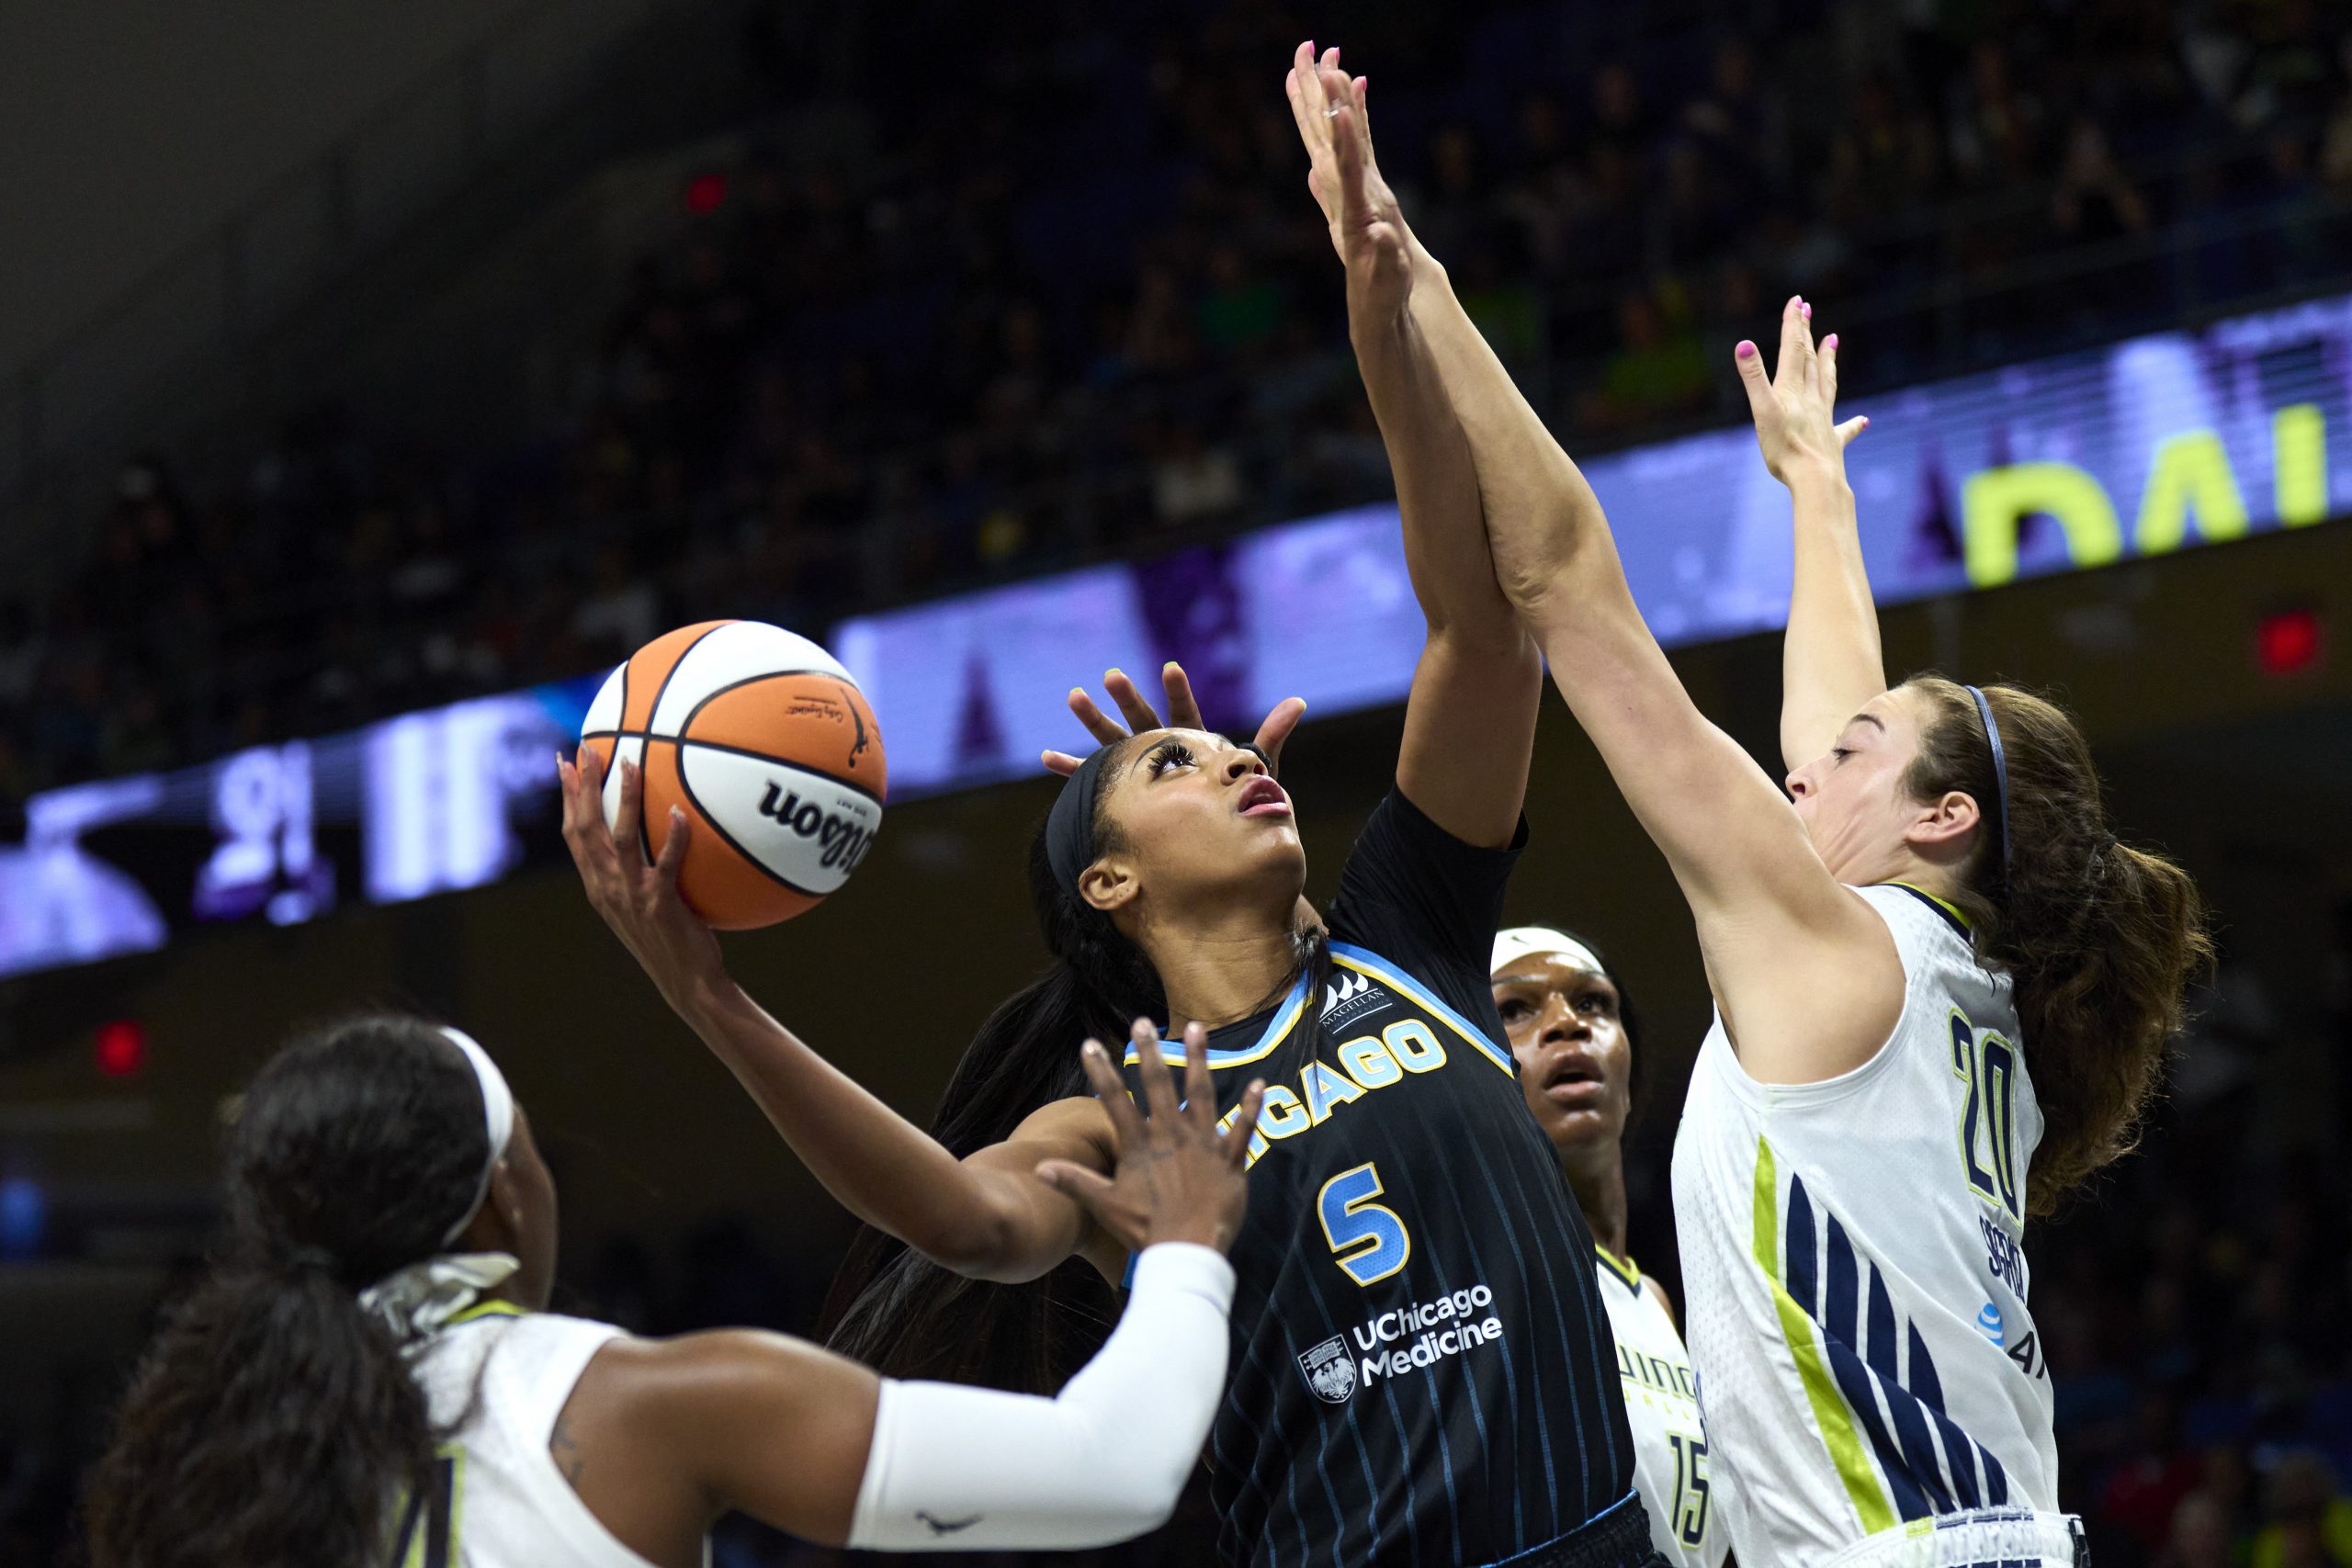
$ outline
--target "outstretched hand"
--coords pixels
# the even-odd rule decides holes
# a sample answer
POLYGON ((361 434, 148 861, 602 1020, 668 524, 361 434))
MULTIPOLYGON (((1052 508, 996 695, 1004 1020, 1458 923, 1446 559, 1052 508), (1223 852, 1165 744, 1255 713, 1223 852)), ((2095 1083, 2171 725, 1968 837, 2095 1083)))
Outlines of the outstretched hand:
POLYGON ((659 857, 647 861, 641 827, 643 777, 636 765, 624 760, 621 764, 618 821, 607 827, 602 804, 605 772, 600 755, 583 745, 573 762, 557 757, 562 793, 563 834, 590 901, 676 1010, 695 998, 695 987, 724 971, 718 943, 709 927, 686 906, 678 889, 678 876, 690 840, 690 821, 673 807, 659 857))
POLYGON ((1349 76, 1339 68, 1340 51, 1333 47, 1317 59, 1311 40, 1298 46, 1284 88, 1310 161, 1309 187, 1324 215, 1335 249, 1346 268, 1351 321, 1386 321, 1403 310, 1411 290, 1416 251, 1396 198, 1378 169, 1368 126, 1368 78, 1349 76))
MULTIPOLYGON (((1163 666, 1162 674, 1167 710, 1165 723, 1125 672, 1115 669, 1104 673, 1103 684, 1125 722, 1109 717, 1082 687, 1073 688, 1067 697, 1069 709, 1099 744, 1109 745, 1136 733, 1164 728, 1204 729, 1207 727, 1182 666, 1171 661, 1163 666)), ((1270 773, 1278 774, 1282 749, 1306 712, 1305 700, 1292 696, 1278 703, 1259 726, 1253 743, 1265 759, 1270 773)), ((1066 752, 1049 750, 1042 753, 1043 764, 1051 772, 1065 777, 1076 772, 1083 759, 1066 752)))
POLYGON ((1810 304, 1793 296, 1784 308, 1779 360, 1774 373, 1768 380, 1758 345, 1744 339, 1736 348, 1736 362, 1748 398, 1759 444, 1769 471, 1787 484, 1793 474, 1811 467, 1842 473, 1844 448, 1869 425, 1868 417, 1857 416, 1838 424, 1833 421, 1838 382, 1838 335, 1832 333, 1816 350, 1812 334, 1810 304))
POLYGON ((1139 1111, 1099 1041, 1088 1040, 1080 1053, 1084 1070, 1113 1123, 1117 1162, 1112 1178, 1069 1161, 1049 1160, 1037 1167, 1039 1179, 1078 1201, 1111 1237, 1131 1252, 1161 1241, 1190 1242, 1228 1251, 1246 1214, 1248 1151, 1263 1096, 1263 1080, 1252 1080, 1228 1124, 1221 1125, 1206 1055, 1206 1030, 1196 1021, 1185 1029, 1185 1100, 1179 1106, 1156 1027, 1139 1018, 1131 1030, 1148 1117, 1139 1111))

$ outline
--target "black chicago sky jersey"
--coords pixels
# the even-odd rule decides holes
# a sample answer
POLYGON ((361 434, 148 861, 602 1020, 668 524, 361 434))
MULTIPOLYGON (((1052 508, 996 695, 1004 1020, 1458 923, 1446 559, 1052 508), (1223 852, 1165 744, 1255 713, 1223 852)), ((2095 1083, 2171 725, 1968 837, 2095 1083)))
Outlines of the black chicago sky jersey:
POLYGON ((1477 1565, 1499 1562, 1571 1531, 1632 1491, 1634 1466, 1605 1305, 1600 1298, 1589 1232, 1521 1095, 1487 978, 1492 937, 1515 851, 1482 851, 1447 835, 1399 793, 1389 794, 1359 836, 1328 913, 1334 964, 1317 996, 1302 982, 1272 1010, 1214 1032, 1209 1044, 1222 1110, 1229 1115, 1252 1077, 1269 1085, 1251 1155, 1248 1217, 1231 1255, 1238 1275, 1229 1384, 1211 1435, 1214 1493, 1226 1561, 1262 1568, 1356 1568, 1363 1564, 1477 1565))

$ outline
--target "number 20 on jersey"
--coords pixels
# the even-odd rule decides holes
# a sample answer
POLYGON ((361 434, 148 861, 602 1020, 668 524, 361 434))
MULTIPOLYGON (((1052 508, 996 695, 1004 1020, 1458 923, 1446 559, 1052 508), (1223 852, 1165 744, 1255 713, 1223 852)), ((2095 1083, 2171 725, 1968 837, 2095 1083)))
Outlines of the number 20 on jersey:
POLYGON ((2022 1223, 2021 1179, 2016 1140, 2017 1095, 2015 1047, 1998 1033, 1978 1032, 1957 1008, 1950 1015, 1953 1073, 1966 1088, 1959 1131, 1962 1167, 1969 1188, 1988 1202, 1996 1203, 2022 1223))

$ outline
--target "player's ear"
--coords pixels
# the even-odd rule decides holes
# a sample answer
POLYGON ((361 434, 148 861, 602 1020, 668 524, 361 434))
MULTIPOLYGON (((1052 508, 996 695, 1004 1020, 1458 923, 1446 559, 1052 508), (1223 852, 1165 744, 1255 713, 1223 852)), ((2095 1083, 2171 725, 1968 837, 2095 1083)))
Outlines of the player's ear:
POLYGON ((1963 791, 1948 791, 1934 800, 1918 805, 1914 820, 1904 834, 1906 842, 1927 852, 1955 847, 1980 826, 1982 817, 1975 798, 1963 791))
POLYGON ((1079 880, 1079 895, 1091 908, 1104 913, 1114 913, 1129 904, 1141 894, 1140 883, 1133 868, 1120 856, 1101 857, 1081 874, 1079 880))

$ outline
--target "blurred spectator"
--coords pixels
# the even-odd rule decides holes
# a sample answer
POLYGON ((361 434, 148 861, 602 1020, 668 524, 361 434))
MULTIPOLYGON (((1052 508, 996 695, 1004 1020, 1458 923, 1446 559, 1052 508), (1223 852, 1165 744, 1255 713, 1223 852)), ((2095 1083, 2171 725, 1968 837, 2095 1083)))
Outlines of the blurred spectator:
MULTIPOLYGON (((779 94, 666 242, 616 277, 602 329, 576 347, 578 400, 562 424, 512 450, 421 450, 323 405, 248 456, 240 479, 181 474, 153 452, 126 464, 83 564, 40 599, 0 605, 0 727, 17 738, 0 791, 172 761, 589 668, 673 621, 734 614, 820 624, 875 595, 898 597, 1378 497, 1387 478, 1351 372, 1339 279, 1276 85, 1300 20, 1244 0, 1159 0, 1130 17, 1062 4, 994 10, 923 2, 917 17, 755 6, 745 43, 779 94), (952 91, 901 90, 904 28, 965 66, 952 91), (821 100, 845 130, 814 160, 794 117, 821 100)), ((1627 440, 1739 412, 1724 350, 1799 289, 1877 322, 1849 384, 2098 338, 2342 275, 2352 230, 2352 28, 2313 0, 2151 0, 1952 6, 1799 0, 1736 28, 1696 0, 1597 13, 1564 0, 1469 0, 1442 15, 1396 6, 1350 14, 1349 64, 1380 75, 1383 164, 1472 314, 1538 408, 1572 444, 1627 440)))
POLYGON ((2340 1495, 2335 1474, 2324 1457, 2306 1450, 2291 1452, 2279 1461, 2266 1484, 2266 1513, 2268 1522, 2254 1540, 2250 1560, 2251 1568, 2352 1568, 2352 1503, 2340 1495))
POLYGON ((2167 1541, 2162 1551, 2151 1560, 2156 1568, 2240 1568, 2228 1517, 2219 1501, 2209 1494, 2198 1491, 2185 1497, 2172 1515, 2167 1541))

